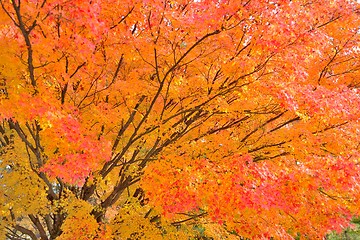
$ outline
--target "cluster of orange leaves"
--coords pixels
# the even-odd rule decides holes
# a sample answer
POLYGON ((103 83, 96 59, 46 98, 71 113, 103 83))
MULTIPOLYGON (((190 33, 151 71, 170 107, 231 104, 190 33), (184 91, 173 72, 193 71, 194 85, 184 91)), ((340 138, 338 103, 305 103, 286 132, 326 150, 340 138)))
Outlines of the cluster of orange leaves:
MULTIPOLYGON (((58 199, 40 200, 42 208, 30 212, 40 219, 62 213, 64 217, 61 228, 60 239, 70 239, 87 231, 85 239, 110 237, 134 219, 145 226, 143 231, 158 231, 156 237, 167 235, 151 220, 145 208, 152 206, 166 221, 181 222, 183 215, 192 216, 186 223, 215 224, 242 237, 257 238, 278 237, 284 239, 299 235, 310 238, 323 236, 331 230, 341 230, 352 217, 359 214, 360 180, 359 157, 360 128, 359 57, 359 4, 355 1, 336 0, 316 1, 295 0, 255 1, 216 1, 210 0, 188 1, 129 0, 121 1, 64 1, 15 0, 1 1, 0 28, 0 121, 10 123, 1 134, 1 142, 9 132, 23 141, 15 141, 14 148, 1 155, 1 186, 3 205, 0 210, 9 225, 17 228, 17 219, 11 217, 16 208, 16 216, 28 216, 14 202, 21 194, 17 191, 9 193, 19 185, 9 180, 11 175, 33 173, 23 184, 47 195, 50 185, 57 189, 58 199), (150 201, 144 206, 140 204, 125 213, 104 214, 105 220, 95 217, 98 208, 103 212, 126 208, 127 199, 139 185, 150 201), (84 197, 90 189, 95 189, 90 197, 84 197), (113 194, 118 201, 108 204, 113 194), (61 191, 71 194, 65 198, 61 191), (34 185, 34 179, 43 183, 34 185)), ((124 230, 119 236, 136 236, 124 230)), ((148 239, 153 235, 141 234, 148 239)))

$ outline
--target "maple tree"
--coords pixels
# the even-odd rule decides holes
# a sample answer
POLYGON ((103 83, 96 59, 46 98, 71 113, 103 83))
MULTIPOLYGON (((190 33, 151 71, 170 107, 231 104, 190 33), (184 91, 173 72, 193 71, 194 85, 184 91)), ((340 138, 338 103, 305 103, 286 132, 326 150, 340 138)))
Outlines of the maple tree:
POLYGON ((243 0, 115 1, 1 0, 0 29, 0 82, 1 88, 0 125, 0 235, 10 239, 186 239, 204 234, 218 238, 229 236, 263 239, 270 238, 291 239, 297 236, 313 239, 348 226, 350 218, 359 215, 360 180, 359 153, 360 132, 359 57, 359 3, 349 0, 283 0, 265 1, 243 0))

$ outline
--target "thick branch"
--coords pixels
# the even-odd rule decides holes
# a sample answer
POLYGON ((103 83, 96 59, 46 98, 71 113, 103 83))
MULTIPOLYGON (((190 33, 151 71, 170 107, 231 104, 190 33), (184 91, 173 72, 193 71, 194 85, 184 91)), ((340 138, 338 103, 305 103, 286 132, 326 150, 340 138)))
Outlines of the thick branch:
POLYGON ((16 1, 11 1, 17 17, 18 23, 17 25, 21 32, 24 38, 27 48, 27 53, 28 57, 27 62, 30 80, 33 87, 36 87, 36 82, 34 72, 33 57, 33 53, 32 44, 30 40, 30 33, 34 28, 36 25, 36 19, 30 28, 26 29, 25 23, 23 21, 20 9, 20 0, 18 5, 17 3, 16 5, 16 1))
POLYGON ((28 235, 32 240, 36 240, 38 239, 34 233, 30 230, 19 225, 15 225, 17 226, 14 226, 14 230, 15 229, 26 235, 28 235))
POLYGON ((48 238, 43 226, 42 225, 37 217, 32 214, 30 214, 28 215, 30 219, 33 223, 39 232, 40 234, 40 239, 43 240, 48 240, 48 238))

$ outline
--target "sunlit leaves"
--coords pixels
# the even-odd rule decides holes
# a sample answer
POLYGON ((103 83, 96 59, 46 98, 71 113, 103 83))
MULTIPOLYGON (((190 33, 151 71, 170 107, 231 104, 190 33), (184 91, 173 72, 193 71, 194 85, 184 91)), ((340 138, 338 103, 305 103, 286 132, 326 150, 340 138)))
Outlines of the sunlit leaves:
POLYGON ((111 239, 133 238, 148 239, 181 239, 211 235, 215 238, 235 237, 290 239, 298 235, 309 239, 322 237, 330 230, 339 230, 354 215, 359 214, 359 115, 359 5, 354 1, 211 1, 134 1, 17 1, 2 1, 0 20, 0 106, 1 180, 0 211, 7 225, 17 231, 7 233, 54 239, 111 239))

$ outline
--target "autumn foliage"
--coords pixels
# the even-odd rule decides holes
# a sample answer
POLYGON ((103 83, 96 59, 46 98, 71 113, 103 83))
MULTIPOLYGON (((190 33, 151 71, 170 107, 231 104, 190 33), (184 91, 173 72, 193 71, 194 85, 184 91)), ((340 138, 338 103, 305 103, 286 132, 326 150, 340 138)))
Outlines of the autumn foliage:
POLYGON ((246 0, 181 0, 175 1, 145 0, 60 1, 56 0, 0 0, 0 236, 9 239, 188 239, 205 236, 221 239, 225 237, 259 239, 321 238, 329 232, 347 227, 351 218, 360 214, 360 91, 360 7, 356 0, 276 0, 272 1, 246 0))

